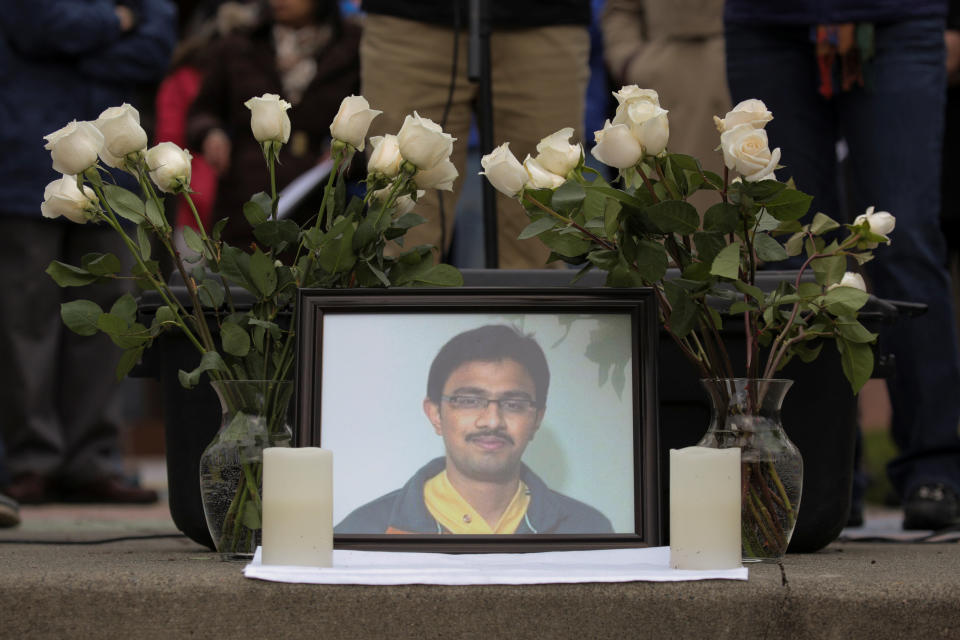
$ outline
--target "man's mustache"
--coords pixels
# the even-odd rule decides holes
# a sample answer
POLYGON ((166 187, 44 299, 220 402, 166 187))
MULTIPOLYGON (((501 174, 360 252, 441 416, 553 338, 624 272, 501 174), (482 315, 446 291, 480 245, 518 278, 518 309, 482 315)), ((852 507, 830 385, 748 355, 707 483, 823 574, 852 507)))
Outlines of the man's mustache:
POLYGON ((514 440, 509 434, 504 431, 496 430, 486 430, 482 431, 476 432, 470 434, 466 437, 466 441, 470 441, 481 438, 492 438, 490 437, 498 438, 512 445, 516 443, 514 440))

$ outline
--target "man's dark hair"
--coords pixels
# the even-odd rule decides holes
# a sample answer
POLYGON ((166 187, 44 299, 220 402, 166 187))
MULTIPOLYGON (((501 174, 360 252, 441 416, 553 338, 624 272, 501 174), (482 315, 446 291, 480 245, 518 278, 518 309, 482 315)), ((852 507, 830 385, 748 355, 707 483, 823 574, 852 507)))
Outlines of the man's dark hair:
POLYGON ((550 377, 548 365, 543 350, 532 336, 522 334, 514 328, 506 325, 488 325, 457 334, 441 348, 431 364, 427 384, 427 395, 431 402, 440 404, 444 385, 453 371, 468 361, 494 362, 505 359, 515 360, 525 368, 533 380, 536 391, 536 405, 541 408, 545 406, 550 377))

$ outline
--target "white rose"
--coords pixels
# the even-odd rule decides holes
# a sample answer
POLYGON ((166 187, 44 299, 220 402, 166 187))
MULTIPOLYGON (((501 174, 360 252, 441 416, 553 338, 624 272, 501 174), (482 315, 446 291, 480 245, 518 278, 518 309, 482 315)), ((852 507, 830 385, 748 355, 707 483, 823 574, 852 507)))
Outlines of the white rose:
POLYGON ((434 189, 452 191, 453 187, 453 183, 459 174, 454 164, 448 159, 443 159, 435 165, 427 169, 417 171, 413 177, 414 181, 420 189, 434 189))
POLYGON ((430 169, 452 154, 452 143, 456 140, 449 134, 445 133, 439 125, 427 118, 423 118, 415 111, 413 116, 407 115, 397 136, 401 154, 405 160, 409 161, 419 169, 430 169))
POLYGON ((569 139, 573 134, 573 128, 566 127, 542 139, 537 145, 538 154, 536 159, 541 166, 552 173, 565 177, 571 171, 576 168, 580 162, 583 150, 579 144, 575 145, 569 143, 569 139))
POLYGON ((98 156, 104 142, 104 135, 90 122, 73 120, 63 128, 43 137, 48 141, 44 148, 51 151, 53 168, 57 171, 66 175, 79 175, 96 164, 98 156))
POLYGON ((365 139, 371 123, 382 111, 370 109, 368 101, 362 96, 351 95, 343 99, 336 115, 330 126, 330 131, 333 138, 349 144, 358 150, 364 150, 365 139))
POLYGON ((652 102, 644 100, 634 100, 622 103, 617 109, 612 124, 623 124, 629 127, 633 135, 642 146, 645 155, 656 156, 665 150, 669 137, 669 124, 667 116, 668 112, 652 102))
POLYGON ((867 291, 865 282, 862 276, 858 273, 847 271, 841 278, 840 282, 829 286, 828 291, 838 287, 850 287, 858 289, 865 292, 867 291))
POLYGON ((291 123, 287 111, 292 105, 276 94, 264 94, 263 96, 250 98, 244 104, 251 112, 251 129, 255 138, 259 142, 267 142, 271 141, 285 143, 289 140, 291 129, 291 123))
POLYGON ((757 99, 748 99, 739 103, 721 119, 714 115, 714 122, 719 132, 723 132, 741 124, 749 124, 753 127, 760 129, 773 119, 773 115, 762 101, 757 99))
POLYGON ((875 211, 875 206, 869 206, 865 213, 856 217, 854 221, 855 226, 867 221, 871 233, 886 236, 894 230, 896 221, 895 217, 887 211, 875 211))
POLYGON ((400 153, 397 136, 390 134, 371 137, 372 152, 368 161, 368 173, 379 173, 392 178, 399 173, 403 158, 400 153))
MULTIPOLYGON (((396 198, 391 210, 395 216, 401 216, 411 211, 415 208, 416 202, 412 196, 407 193, 396 198)), ((375 200, 382 201, 386 200, 389 196, 392 190, 392 186, 389 186, 375 191, 371 194, 375 200)), ((425 190, 417 190, 417 199, 422 198, 426 192, 425 190)))
POLYGON ((641 89, 636 85, 629 85, 621 88, 620 91, 613 93, 619 105, 637 100, 649 102, 656 106, 660 106, 658 93, 654 90, 650 89, 641 89))
POLYGON ((175 193, 188 186, 190 181, 192 155, 187 151, 182 149, 172 142, 161 142, 147 151, 145 159, 149 170, 151 178, 161 191, 169 193, 175 193))
POLYGON ((479 175, 484 175, 494 188, 510 197, 516 196, 523 188, 529 179, 527 172, 519 161, 509 149, 509 143, 506 142, 496 148, 490 153, 481 158, 481 165, 484 170, 479 175))
POLYGON ((523 165, 529 177, 528 184, 531 188, 539 189, 543 188, 550 189, 554 189, 565 183, 565 177, 554 174, 547 170, 535 159, 528 154, 524 161, 523 165))
POLYGON ((140 117, 138 111, 129 104, 125 103, 118 107, 111 107, 103 111, 93 125, 103 134, 104 142, 99 154, 104 163, 115 168, 121 168, 124 159, 127 155, 145 150, 148 142, 147 134, 140 124, 140 117))
POLYGON ((637 164, 643 156, 643 150, 642 146, 633 135, 628 126, 624 124, 613 124, 607 119, 602 130, 594 131, 596 144, 591 151, 592 155, 603 164, 620 169, 628 168, 637 164))
POLYGON ((741 124, 722 132, 721 137, 721 146, 723 153, 725 166, 730 169, 734 169, 742 175, 747 182, 754 182, 767 177, 777 166, 781 155, 779 147, 772 152, 768 145, 768 139, 765 130, 755 128, 749 124, 741 124))
POLYGON ((76 223, 83 224, 93 217, 98 208, 97 206, 98 200, 94 192, 90 187, 84 186, 82 191, 78 188, 75 176, 65 175, 45 186, 44 199, 41 205, 42 216, 53 219, 62 216, 76 223))

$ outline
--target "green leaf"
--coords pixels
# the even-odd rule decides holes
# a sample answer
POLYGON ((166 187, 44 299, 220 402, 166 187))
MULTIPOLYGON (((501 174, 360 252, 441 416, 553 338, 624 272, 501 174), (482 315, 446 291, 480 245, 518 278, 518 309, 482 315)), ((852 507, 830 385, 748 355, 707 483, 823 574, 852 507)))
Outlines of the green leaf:
POLYGON ((760 232, 768 232, 779 228, 783 224, 772 216, 765 210, 761 210, 754 227, 755 231, 760 232))
POLYGON ((850 383, 854 393, 858 393, 863 386, 870 378, 873 372, 873 351, 869 344, 853 342, 838 337, 836 343, 841 356, 841 363, 843 372, 850 383))
POLYGON ((553 191, 551 202, 551 208, 560 213, 568 213, 574 211, 580 207, 586 196, 586 191, 582 185, 573 180, 569 180, 553 191))
POLYGON ((665 233, 677 233, 683 235, 689 235, 695 232, 699 226, 699 215, 696 209, 689 203, 677 200, 668 200, 653 205, 647 208, 646 212, 653 224, 661 231, 665 233))
POLYGON ((837 319, 836 326, 841 336, 849 342, 860 343, 873 343, 876 339, 878 334, 870 332, 854 317, 842 317, 837 319))
POLYGON ((757 233, 754 237, 754 248, 760 260, 767 263, 783 261, 789 257, 788 253, 780 243, 766 233, 757 233))
POLYGON ((335 225, 326 235, 321 245, 318 262, 323 269, 329 273, 334 274, 349 271, 356 263, 356 255, 353 250, 352 240, 355 231, 352 220, 345 219, 335 225))
POLYGON ((605 285, 614 288, 624 288, 643 287, 645 283, 641 275, 622 262, 608 272, 605 285))
POLYGON ((109 206, 118 215, 138 225, 145 221, 145 206, 143 201, 128 190, 118 186, 110 184, 103 184, 103 192, 109 206))
POLYGON ((201 237, 191 226, 186 225, 182 227, 183 239, 187 246, 194 252, 198 254, 204 254, 204 245, 201 237))
POLYGON ((83 286, 97 281, 99 277, 86 270, 54 260, 50 263, 45 271, 60 287, 76 286, 83 286))
POLYGON ((544 216, 534 220, 525 227, 518 236, 518 239, 522 240, 537 236, 541 233, 557 226, 557 221, 549 215, 544 216))
POLYGON ((740 259, 740 242, 733 242, 720 251, 712 263, 710 273, 713 275, 726 278, 733 280, 737 278, 739 273, 740 259))
POLYGON ((416 285, 421 286, 454 287, 463 285, 463 277, 460 271, 451 265, 445 264, 436 264, 428 267, 425 271, 417 274, 413 281, 416 285))
POLYGON ((787 188, 785 184, 775 180, 765 180, 760 182, 748 183, 744 183, 745 190, 754 200, 761 201, 765 201, 780 193, 787 188))
POLYGON ((165 230, 169 227, 163 211, 157 203, 153 200, 148 200, 145 204, 145 211, 146 217, 150 223, 160 230, 165 230))
POLYGON ((260 293, 257 287, 250 278, 250 255, 238 248, 230 246, 224 246, 222 253, 220 264, 220 270, 224 277, 242 286, 255 295, 259 295, 260 293))
POLYGON ((612 201, 598 191, 594 190, 586 191, 583 208, 583 212, 584 216, 587 221, 604 217, 607 203, 612 201))
POLYGON ((80 335, 89 336, 96 334, 98 330, 97 325, 97 320, 103 313, 102 308, 94 302, 87 300, 76 300, 61 304, 61 317, 65 325, 72 331, 80 335))
POLYGON ((814 282, 801 282, 798 289, 798 295, 804 299, 808 299, 816 297, 822 294, 823 290, 822 286, 814 282))
POLYGON ((595 182, 585 187, 585 191, 596 191, 621 203, 636 209, 641 209, 649 204, 650 195, 645 192, 639 192, 644 195, 640 196, 634 194, 630 194, 619 189, 613 188, 605 184, 598 184, 595 182))
POLYGON ((664 290, 671 308, 668 330, 676 336, 681 338, 687 335, 695 326, 697 319, 697 306, 686 290, 670 282, 664 282, 664 290))
POLYGON ((587 257, 591 264, 603 270, 608 271, 616 266, 619 262, 620 257, 617 251, 611 250, 596 250, 590 252, 587 257))
POLYGON ((247 501, 244 505, 242 515, 240 519, 243 527, 252 530, 258 530, 262 527, 260 510, 255 502, 251 501, 247 501))
POLYGON ((703 262, 708 264, 712 262, 717 255, 726 245, 726 239, 722 233, 710 231, 712 232, 696 232, 693 236, 693 241, 697 251, 697 257, 703 262))
POLYGON ((778 220, 783 221, 795 220, 801 218, 809 209, 813 197, 796 190, 790 189, 785 189, 771 199, 765 202, 765 207, 770 214, 778 220))
POLYGON ((831 313, 838 316, 853 314, 861 308, 869 299, 869 294, 855 287, 840 286, 832 289, 827 292, 824 297, 824 304, 831 313))
POLYGON ((561 256, 568 257, 577 257, 585 254, 591 249, 591 241, 575 233, 562 233, 554 230, 542 232, 539 239, 549 248, 561 256))
POLYGON ((733 282, 734 287, 740 292, 756 301, 757 302, 762 304, 764 301, 764 295, 762 290, 758 287, 741 281, 738 279, 733 282))
POLYGON ((815 215, 810 225, 810 231, 816 235, 820 235, 828 231, 838 228, 840 225, 830 217, 822 213, 818 212, 815 215))
POLYGON ((786 252, 788 256, 799 256, 803 249, 803 243, 806 236, 802 233, 794 233, 787 241, 784 246, 786 252))
POLYGON ((82 267, 91 273, 98 276, 112 275, 117 273, 123 268, 120 261, 114 254, 106 254, 92 253, 82 256, 81 263, 82 267))
POLYGON ((666 251, 662 244, 648 240, 641 240, 638 244, 638 248, 635 263, 640 276, 647 282, 653 283, 662 279, 666 273, 668 262, 666 251))
POLYGON ((148 229, 143 224, 136 226, 137 242, 141 258, 147 260, 151 257, 152 251, 152 245, 148 229))
POLYGON ((607 199, 604 210, 604 231, 607 238, 614 238, 619 228, 620 213, 622 209, 621 203, 613 199, 607 199))
POLYGON ((242 211, 244 216, 253 228, 267 221, 272 208, 272 198, 264 192, 258 192, 243 204, 242 211))
POLYGON ((277 279, 276 268, 273 259, 257 248, 250 257, 250 277, 253 282, 259 291, 264 297, 268 297, 272 295, 276 289, 277 279))
POLYGON ((239 357, 244 357, 249 353, 251 341, 247 331, 235 323, 231 322, 223 322, 220 328, 220 335, 221 343, 225 352, 231 355, 239 357))
POLYGON ((839 255, 820 258, 815 259, 811 261, 811 268, 813 269, 816 281, 823 286, 827 286, 837 283, 842 279, 846 266, 845 256, 839 255))
POLYGON ((144 351, 144 347, 141 346, 128 349, 123 352, 115 370, 116 380, 122 380, 128 374, 139 361, 144 351))
POLYGON ((413 212, 409 212, 394 220, 391 225, 392 228, 402 229, 406 230, 425 223, 427 219, 413 212))
POLYGON ((189 372, 182 370, 178 370, 178 377, 180 382, 183 387, 189 389, 194 387, 198 382, 203 372, 213 370, 221 371, 225 373, 231 372, 217 351, 206 351, 203 355, 197 368, 189 372))
POLYGON ((202 305, 209 308, 219 308, 223 303, 225 299, 225 290, 222 284, 214 279, 208 278, 203 280, 197 288, 198 297, 202 305))
POLYGON ((125 320, 129 324, 135 323, 138 306, 135 299, 131 294, 126 293, 115 301, 110 310, 110 314, 115 315, 125 320))
POLYGON ((271 248, 281 251, 284 247, 296 244, 299 237, 300 227, 295 221, 287 219, 273 221, 269 220, 264 222, 256 227, 253 231, 253 235, 260 243, 271 248))

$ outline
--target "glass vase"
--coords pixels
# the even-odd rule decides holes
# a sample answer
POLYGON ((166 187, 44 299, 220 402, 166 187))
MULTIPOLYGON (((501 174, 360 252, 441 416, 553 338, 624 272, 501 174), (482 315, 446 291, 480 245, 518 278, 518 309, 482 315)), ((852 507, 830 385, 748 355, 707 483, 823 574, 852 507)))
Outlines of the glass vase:
POLYGON ((292 435, 290 405, 294 384, 288 381, 243 380, 239 381, 210 381, 222 405, 221 427, 200 458, 200 489, 205 519, 217 552, 225 559, 251 559, 261 540, 262 451, 265 447, 290 446, 292 435))
POLYGON ((792 384, 792 380, 735 378, 702 380, 712 402, 712 413, 709 429, 698 444, 705 447, 722 448, 741 447, 741 507, 742 557, 744 562, 777 562, 783 558, 796 524, 802 489, 803 465, 800 452, 787 436, 781 423, 781 405, 787 391, 792 384))

